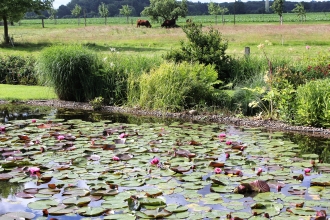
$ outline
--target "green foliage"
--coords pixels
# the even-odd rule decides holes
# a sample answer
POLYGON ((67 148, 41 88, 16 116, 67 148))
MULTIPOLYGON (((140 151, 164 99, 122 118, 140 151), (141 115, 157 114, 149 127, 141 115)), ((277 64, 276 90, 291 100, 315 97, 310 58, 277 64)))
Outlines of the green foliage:
POLYGON ((8 32, 8 21, 18 21, 23 18, 25 13, 29 11, 34 11, 38 13, 42 10, 46 10, 51 8, 53 0, 8 0, 4 1, 0 1, 0 17, 4 22, 4 41, 6 44, 10 44, 10 40, 8 32))
POLYGON ((82 9, 80 5, 76 4, 74 8, 71 12, 73 16, 78 17, 78 26, 79 24, 79 17, 81 13, 82 9))
POLYGON ((151 19, 157 21, 161 18, 164 20, 178 19, 180 17, 186 17, 186 16, 188 12, 187 0, 183 0, 179 3, 178 1, 174 0, 150 0, 150 6, 144 8, 144 9, 141 13, 141 15, 151 17, 151 19))
POLYGON ((295 8, 291 11, 298 14, 296 15, 299 17, 300 17, 301 22, 305 21, 306 17, 306 11, 304 7, 304 5, 301 1, 300 3, 295 4, 295 8))
POLYGON ((80 45, 59 45, 57 46, 53 46, 42 50, 37 62, 37 72, 41 82, 54 88, 55 92, 61 100, 78 101, 85 101, 90 100, 98 95, 95 90, 98 90, 98 84, 96 84, 95 76, 98 74, 99 64, 97 56, 95 53, 80 45))
POLYGON ((194 106, 200 103, 212 103, 212 94, 214 90, 213 85, 217 83, 217 74, 212 65, 205 65, 194 63, 190 64, 185 62, 179 64, 169 63, 164 63, 157 69, 153 70, 149 73, 144 73, 140 79, 140 96, 139 103, 140 107, 148 109, 154 109, 166 111, 181 111, 186 108, 194 106))
POLYGON ((109 13, 109 11, 106 5, 102 2, 100 6, 99 4, 98 11, 99 9, 99 15, 100 13, 101 17, 104 17, 105 19, 105 25, 106 23, 106 19, 109 13))
POLYGON ((119 13, 122 15, 126 16, 127 20, 127 24, 128 23, 128 19, 131 14, 132 14, 133 8, 131 6, 127 5, 122 5, 122 7, 123 8, 119 9, 119 13))
POLYGON ((187 42, 181 41, 181 48, 177 50, 173 50, 166 54, 165 59, 170 60, 177 62, 187 61, 188 62, 198 62, 206 65, 210 64, 215 65, 215 69, 218 73, 218 79, 223 81, 227 81, 230 77, 230 58, 225 52, 228 47, 228 42, 224 40, 221 35, 216 29, 210 28, 209 33, 204 33, 202 29, 202 25, 191 24, 183 27, 183 31, 184 31, 189 41, 187 42))
POLYGON ((100 96, 101 97, 96 97, 88 103, 90 103, 90 105, 92 105, 94 111, 95 110, 101 110, 104 104, 104 98, 100 96))
POLYGON ((10 56, 6 56, 0 57, 0 83, 11 84, 32 85, 36 85, 37 83, 37 79, 36 79, 34 67, 36 62, 34 58, 30 56, 24 57, 16 55, 8 55, 10 56))
POLYGON ((107 56, 103 58, 102 65, 102 70, 97 80, 98 89, 102 92, 100 94, 105 100, 105 102, 114 105, 118 105, 129 104, 133 105, 137 102, 134 101, 139 94, 137 79, 141 76, 144 71, 148 72, 152 68, 154 68, 159 65, 163 61, 158 57, 148 57, 136 55, 127 55, 117 52, 115 48, 111 48, 112 53, 107 56))
POLYGON ((297 96, 296 101, 297 105, 296 122, 303 125, 330 127, 330 79, 325 79, 323 80, 318 80, 309 82, 304 85, 300 86, 297 90, 297 96))
POLYGON ((280 22, 282 25, 282 17, 284 9, 284 0, 274 0, 274 1, 270 8, 274 11, 274 13, 278 14, 280 17, 280 22))
POLYGON ((221 7, 220 4, 215 4, 215 3, 211 1, 208 5, 208 8, 209 14, 214 15, 215 15, 216 21, 216 25, 217 23, 217 15, 222 15, 222 22, 224 22, 223 15, 228 12, 228 8, 224 7, 221 7))

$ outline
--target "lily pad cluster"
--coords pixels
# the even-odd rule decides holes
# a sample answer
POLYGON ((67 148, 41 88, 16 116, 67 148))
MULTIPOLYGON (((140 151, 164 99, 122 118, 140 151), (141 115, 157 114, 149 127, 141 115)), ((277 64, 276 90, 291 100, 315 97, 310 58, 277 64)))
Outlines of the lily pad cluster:
MULTIPOLYGON (((330 204, 330 165, 319 162, 318 155, 312 153, 301 155, 298 145, 282 138, 283 134, 279 132, 265 133, 258 129, 241 128, 228 125, 182 123, 174 122, 169 125, 152 123, 132 124, 114 123, 110 121, 88 122, 80 120, 44 119, 10 121, 6 124, 0 125, 0 180, 9 183, 21 183, 24 187, 15 193, 16 202, 26 204, 27 210, 0 213, 0 219, 35 218, 46 219, 52 216, 82 216, 86 217, 101 216, 105 219, 152 219, 156 218, 183 219, 227 218, 232 219, 319 219, 326 218, 330 204), (260 190, 253 190, 247 193, 237 194, 237 187, 252 183, 257 184, 262 183, 260 190)), ((0 203, 10 204, 10 197, 1 199, 0 203)))

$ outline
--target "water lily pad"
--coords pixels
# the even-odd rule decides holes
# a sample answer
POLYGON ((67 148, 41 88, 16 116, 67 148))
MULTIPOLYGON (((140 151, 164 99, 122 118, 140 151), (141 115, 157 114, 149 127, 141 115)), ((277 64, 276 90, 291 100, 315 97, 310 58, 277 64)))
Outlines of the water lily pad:
POLYGON ((27 206, 32 209, 40 210, 47 209, 53 206, 58 206, 59 203, 57 201, 49 199, 45 200, 36 200, 38 201, 28 203, 28 205, 27 206))
POLYGON ((34 213, 26 212, 9 212, 11 213, 7 213, 1 216, 0 217, 1 220, 9 220, 26 219, 32 219, 36 216, 35 215, 34 213))

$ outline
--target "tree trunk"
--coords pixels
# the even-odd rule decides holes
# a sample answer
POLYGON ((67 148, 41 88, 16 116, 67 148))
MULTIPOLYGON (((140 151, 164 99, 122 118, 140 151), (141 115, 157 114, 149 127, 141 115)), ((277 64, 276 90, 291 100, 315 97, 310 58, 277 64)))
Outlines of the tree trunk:
POLYGON ((283 16, 281 14, 280 19, 280 23, 282 26, 283 22, 283 16))
POLYGON ((10 42, 8 31, 8 23, 7 18, 8 17, 4 16, 1 18, 3 19, 4 29, 4 40, 5 44, 9 44, 10 42))
POLYGON ((42 17, 42 28, 44 28, 44 19, 42 17))

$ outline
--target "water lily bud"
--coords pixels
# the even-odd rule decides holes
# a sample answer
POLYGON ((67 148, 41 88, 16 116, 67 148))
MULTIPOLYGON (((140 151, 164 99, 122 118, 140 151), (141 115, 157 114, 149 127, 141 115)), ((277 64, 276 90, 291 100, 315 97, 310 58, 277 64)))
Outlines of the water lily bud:
POLYGON ((280 192, 283 187, 281 185, 277 185, 277 191, 280 192))
POLYGON ((58 135, 57 138, 60 142, 62 140, 66 138, 65 137, 64 135, 58 135))
POLYGON ((1 126, 0 129, 0 131, 4 132, 5 130, 6 132, 6 127, 5 126, 1 126))
POLYGON ((230 155, 229 153, 226 153, 225 156, 227 159, 231 156, 230 155))
POLYGON ((222 171, 222 169, 218 167, 214 169, 214 171, 216 174, 220 174, 222 171))
POLYGON ((114 155, 112 159, 115 161, 119 161, 121 159, 119 157, 115 156, 114 155))
POLYGON ((159 159, 157 158, 153 158, 150 163, 153 165, 157 165, 159 163, 159 159))
POLYGON ((36 123, 38 121, 36 119, 32 119, 31 121, 32 123, 36 123))
POLYGON ((226 145, 231 145, 232 143, 232 141, 228 140, 227 142, 226 140, 226 145))
POLYGON ((262 168, 259 168, 257 172, 257 175, 260 176, 263 171, 262 168))

